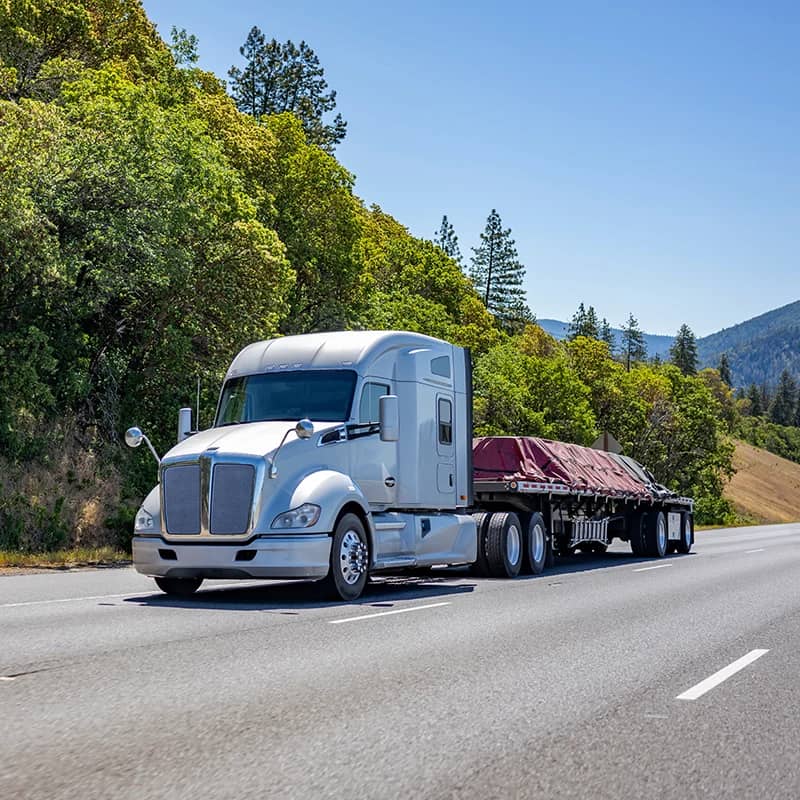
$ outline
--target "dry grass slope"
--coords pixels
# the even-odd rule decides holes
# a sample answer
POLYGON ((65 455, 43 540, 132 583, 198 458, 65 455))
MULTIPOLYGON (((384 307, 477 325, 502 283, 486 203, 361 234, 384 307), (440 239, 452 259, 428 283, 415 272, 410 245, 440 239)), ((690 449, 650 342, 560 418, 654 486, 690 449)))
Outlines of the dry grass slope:
POLYGON ((800 520, 800 465, 737 440, 734 464, 737 471, 726 488, 725 495, 734 505, 738 512, 759 522, 772 523, 796 522, 800 520))

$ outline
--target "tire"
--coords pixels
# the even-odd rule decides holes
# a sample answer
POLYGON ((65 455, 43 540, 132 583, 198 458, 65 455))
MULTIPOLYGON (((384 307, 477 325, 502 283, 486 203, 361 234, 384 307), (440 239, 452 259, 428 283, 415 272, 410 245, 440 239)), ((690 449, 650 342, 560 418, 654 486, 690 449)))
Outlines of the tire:
POLYGON ((477 534, 477 556, 471 570, 473 574, 482 577, 488 577, 490 573, 486 553, 486 535, 491 514, 487 512, 479 512, 472 515, 476 522, 477 534))
POLYGON ((681 514, 681 539, 675 543, 675 549, 678 553, 687 554, 691 552, 694 540, 693 515, 689 512, 685 512, 681 514))
POLYGON ((366 532, 362 521, 356 514, 348 513, 341 517, 337 524, 332 538, 329 571, 327 576, 320 583, 319 587, 324 598, 335 601, 354 601, 360 596, 367 582, 369 562, 369 550, 366 532))
POLYGON ((645 518, 644 531, 644 555, 656 558, 663 558, 666 554, 668 542, 668 535, 666 517, 662 511, 648 513, 645 518))
POLYGON ((548 538, 543 517, 539 512, 531 514, 523 539, 523 552, 521 573, 537 575, 543 571, 546 565, 548 545, 548 538))
POLYGON ((158 587, 165 593, 170 596, 181 597, 188 597, 193 595, 199 588, 203 582, 203 578, 183 578, 155 577, 154 579, 158 587))
POLYGON ((517 515, 512 512, 500 512, 491 514, 486 535, 486 554, 490 577, 511 578, 518 576, 522 565, 523 547, 522 527, 517 515))
POLYGON ((644 538, 644 524, 646 516, 644 513, 636 513, 629 516, 628 523, 628 534, 629 542, 633 555, 639 557, 645 555, 644 538))

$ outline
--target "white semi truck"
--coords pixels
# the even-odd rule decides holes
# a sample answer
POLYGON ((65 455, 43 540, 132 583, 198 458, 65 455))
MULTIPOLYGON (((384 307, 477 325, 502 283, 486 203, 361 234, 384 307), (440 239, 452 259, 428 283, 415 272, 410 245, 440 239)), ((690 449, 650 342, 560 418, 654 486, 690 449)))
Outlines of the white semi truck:
POLYGON ((469 351, 437 339, 408 332, 358 331, 289 336, 249 345, 236 356, 225 378, 212 428, 191 432, 191 410, 181 409, 177 444, 161 460, 140 428, 129 428, 125 441, 134 448, 144 441, 159 461, 159 480, 136 514, 133 542, 133 564, 169 594, 191 595, 206 578, 297 578, 317 581, 330 599, 353 600, 360 595, 370 574, 447 565, 472 565, 479 574, 513 578, 521 572, 540 573, 556 553, 567 554, 576 549, 602 551, 614 537, 629 541, 634 554, 660 556, 671 550, 688 552, 693 542, 692 501, 664 490, 634 461, 617 457, 618 485, 606 492, 569 476, 569 459, 586 448, 521 438, 519 446, 574 448, 561 458, 561 472, 553 476, 551 463, 559 459, 554 450, 535 471, 529 454, 492 472, 492 441, 476 440, 489 473, 473 470, 471 361, 469 351))

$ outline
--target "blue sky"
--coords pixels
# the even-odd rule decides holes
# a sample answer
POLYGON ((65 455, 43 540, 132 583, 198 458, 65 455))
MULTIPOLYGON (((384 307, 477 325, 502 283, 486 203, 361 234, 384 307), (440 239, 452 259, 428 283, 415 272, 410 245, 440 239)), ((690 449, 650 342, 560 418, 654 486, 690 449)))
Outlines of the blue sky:
POLYGON ((356 192, 368 203, 377 203, 417 235, 431 238, 445 212, 455 226, 464 255, 468 255, 493 207, 513 232, 527 275, 528 302, 538 317, 568 319, 582 300, 617 325, 632 311, 648 332, 673 334, 684 321, 701 336, 800 298, 800 118, 800 4, 785 2, 649 2, 469 3, 408 1, 401 5, 343 0, 337 3, 180 0, 144 0, 145 9, 166 39, 173 24, 199 37, 201 65, 224 77, 252 25, 279 39, 305 40, 316 50, 349 128, 336 156, 356 175, 356 192))

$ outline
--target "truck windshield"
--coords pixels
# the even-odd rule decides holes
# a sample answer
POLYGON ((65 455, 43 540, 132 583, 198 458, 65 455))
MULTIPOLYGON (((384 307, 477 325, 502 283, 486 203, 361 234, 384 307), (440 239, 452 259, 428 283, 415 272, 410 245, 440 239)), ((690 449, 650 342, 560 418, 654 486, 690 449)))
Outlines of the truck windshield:
POLYGON ((293 422, 305 418, 321 421, 346 421, 349 416, 357 375, 351 370, 321 370, 271 373, 238 377, 228 380, 224 385, 215 426, 261 421, 284 420, 293 422))

